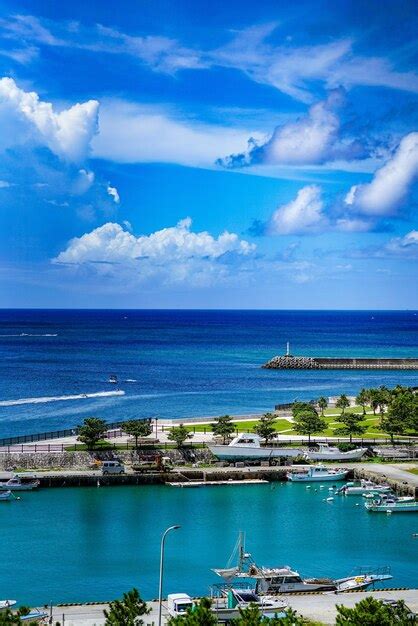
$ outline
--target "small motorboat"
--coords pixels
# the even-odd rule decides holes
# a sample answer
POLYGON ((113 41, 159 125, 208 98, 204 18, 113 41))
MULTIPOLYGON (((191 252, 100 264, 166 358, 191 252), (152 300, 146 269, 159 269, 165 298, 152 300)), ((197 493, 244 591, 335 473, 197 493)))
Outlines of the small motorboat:
POLYGON ((29 613, 20 616, 20 622, 29 622, 29 624, 40 622, 44 622, 49 617, 49 613, 42 609, 35 608, 31 609, 29 613))
POLYGON ((0 490, 5 491, 14 491, 31 490, 35 489, 39 486, 40 482, 38 479, 30 479, 26 480, 17 475, 16 475, 6 481, 0 481, 0 490))
POLYGON ((209 444, 207 446, 214 456, 221 460, 229 461, 252 460, 269 460, 273 458, 277 459, 281 458, 303 456, 303 450, 296 448, 275 446, 269 447, 261 445, 261 439, 258 435, 251 433, 241 433, 231 441, 229 445, 223 445, 209 444))
POLYGON ((321 465, 317 465, 301 470, 293 470, 286 473, 286 476, 289 481, 296 482, 335 481, 345 480, 349 470, 330 469, 321 465))
POLYGON ((334 447, 330 446, 326 443, 320 443, 317 448, 312 448, 305 452, 305 455, 308 459, 316 461, 351 461, 360 459, 367 453, 367 448, 357 448, 353 450, 344 452, 340 451, 338 447, 334 447))
POLYGON ((108 382, 112 384, 118 384, 118 379, 117 375, 113 374, 112 373, 109 377, 108 382))
POLYGON ((0 492, 0 502, 6 502, 11 500, 12 496, 12 492, 10 490, 6 490, 8 491, 0 492))
POLYGON ((279 616, 284 617, 288 605, 285 601, 277 597, 269 595, 258 595, 253 588, 234 588, 232 587, 223 589, 221 597, 211 596, 212 604, 211 609, 219 622, 226 622, 232 619, 240 617, 240 611, 251 606, 256 606, 264 616, 269 617, 279 616))
POLYGON ((376 484, 369 480, 362 479, 358 482, 348 482, 336 492, 343 495, 355 495, 374 494, 385 493, 390 492, 391 488, 390 485, 382 484, 376 484))
POLYGON ((396 513, 399 512, 418 512, 418 503, 414 499, 411 501, 400 501, 395 498, 397 497, 386 497, 378 496, 377 498, 365 503, 365 508, 370 512, 396 513))
POLYGON ((17 601, 15 600, 0 600, 0 612, 9 609, 17 603, 17 601))

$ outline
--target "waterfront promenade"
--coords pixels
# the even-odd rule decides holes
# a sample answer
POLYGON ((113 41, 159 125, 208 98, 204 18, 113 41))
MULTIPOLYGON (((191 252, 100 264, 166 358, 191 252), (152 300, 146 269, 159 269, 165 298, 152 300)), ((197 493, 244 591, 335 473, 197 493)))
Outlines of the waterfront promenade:
MULTIPOLYGON (((328 625, 334 624, 336 615, 336 603, 349 607, 352 607, 361 600, 370 595, 377 599, 403 600, 412 611, 418 612, 418 589, 410 589, 406 590, 383 590, 368 592, 357 592, 346 594, 324 594, 294 595, 287 596, 286 599, 291 607, 306 618, 328 625)), ((84 604, 73 606, 57 606, 52 609, 53 624, 59 620, 63 626, 103 626, 105 622, 103 615, 103 609, 107 608, 107 604, 88 605, 84 604)), ((150 614, 144 618, 145 624, 155 624, 158 620, 158 602, 147 603, 151 610, 150 614)), ((162 623, 167 624, 167 613, 164 605, 162 623)))

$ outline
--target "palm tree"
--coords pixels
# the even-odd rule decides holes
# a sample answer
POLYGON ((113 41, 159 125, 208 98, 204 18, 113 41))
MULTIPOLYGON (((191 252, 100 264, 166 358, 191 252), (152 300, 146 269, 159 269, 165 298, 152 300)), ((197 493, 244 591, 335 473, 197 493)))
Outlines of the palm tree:
POLYGON ((348 398, 345 394, 342 394, 338 399, 336 403, 336 407, 341 409, 341 415, 344 415, 345 411, 345 409, 349 407, 350 406, 350 402, 348 398))
POLYGON ((318 399, 318 400, 317 404, 320 410, 321 416, 324 416, 324 411, 327 407, 328 405, 328 401, 326 397, 322 396, 318 399))

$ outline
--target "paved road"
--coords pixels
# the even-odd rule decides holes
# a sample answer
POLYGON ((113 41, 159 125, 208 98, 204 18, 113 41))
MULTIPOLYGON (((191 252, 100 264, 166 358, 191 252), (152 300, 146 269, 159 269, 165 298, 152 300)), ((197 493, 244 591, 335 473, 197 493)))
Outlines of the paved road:
MULTIPOLYGON (((409 608, 414 612, 418 612, 418 589, 398 591, 390 591, 358 592, 347 594, 324 594, 301 596, 294 596, 290 595, 284 598, 292 608, 305 617, 326 624, 334 624, 336 615, 336 603, 351 607, 368 595, 378 599, 392 599, 396 600, 403 599, 409 608)), ((103 609, 108 606, 104 604, 91 606, 85 605, 70 607, 53 607, 53 623, 59 622, 68 626, 104 626, 103 609)), ((158 623, 158 606, 156 602, 149 603, 152 612, 144 619, 146 624, 158 623)), ((163 613, 163 624, 166 624, 166 612, 164 608, 163 613)))

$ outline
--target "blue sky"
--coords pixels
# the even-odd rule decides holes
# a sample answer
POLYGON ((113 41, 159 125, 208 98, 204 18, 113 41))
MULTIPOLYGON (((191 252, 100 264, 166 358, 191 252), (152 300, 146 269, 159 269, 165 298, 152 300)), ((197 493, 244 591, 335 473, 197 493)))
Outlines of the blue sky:
POLYGON ((267 2, 142 1, 73 2, 0 0, 0 307, 345 308, 418 308, 417 270, 418 250, 417 200, 418 154, 418 22, 415 2, 267 2))

